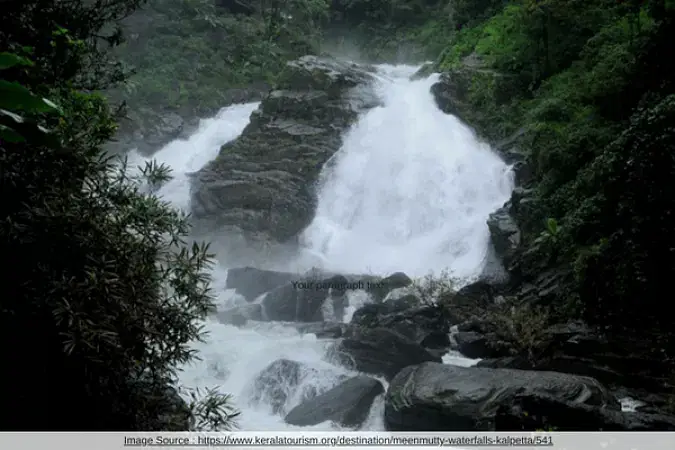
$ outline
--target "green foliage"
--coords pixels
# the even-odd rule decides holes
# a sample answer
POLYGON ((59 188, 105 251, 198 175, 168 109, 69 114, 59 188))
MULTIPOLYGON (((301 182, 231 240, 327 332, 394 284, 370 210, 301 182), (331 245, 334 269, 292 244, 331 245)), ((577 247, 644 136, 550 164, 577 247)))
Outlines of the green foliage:
POLYGON ((194 420, 192 426, 192 430, 205 431, 230 431, 236 428, 237 424, 236 420, 240 416, 240 412, 232 407, 231 395, 221 394, 215 389, 208 389, 204 392, 194 388, 194 390, 189 390, 189 396, 191 400, 188 407, 194 420))
POLYGON ((527 130, 519 145, 533 171, 535 194, 522 225, 526 258, 519 266, 526 281, 544 268, 572 266, 577 277, 558 289, 560 303, 575 303, 586 319, 615 332, 650 333, 660 342, 651 346, 656 350, 672 347, 672 333, 667 323, 663 293, 673 275, 671 265, 657 261, 672 260, 672 219, 669 214, 674 196, 668 187, 673 176, 672 105, 674 70, 672 62, 663 59, 674 30, 673 11, 665 2, 551 1, 512 1, 485 21, 478 21, 454 34, 436 63, 439 68, 469 80, 462 116, 483 135, 498 141, 519 127, 527 130), (478 68, 470 64, 475 60, 482 62, 478 68), (512 83, 494 84, 508 78, 512 83), (502 99, 507 88, 511 98, 502 99))
MULTIPOLYGON (((20 34, 20 26, 29 27, 26 34, 50 36, 49 45, 32 49, 15 42, 4 42, 5 47, 18 50, 0 54, 0 86, 1 90, 0 179, 3 195, 0 218, 0 254, 4 262, 0 324, 3 339, 2 358, 13 365, 2 393, 4 405, 14 412, 2 423, 5 430, 188 430, 203 426, 222 430, 232 426, 236 413, 229 405, 229 397, 214 392, 187 405, 174 387, 177 368, 197 356, 191 342, 204 338, 200 322, 213 307, 209 286, 210 256, 207 245, 188 242, 189 224, 186 216, 152 194, 152 187, 167 181, 169 173, 165 167, 152 165, 142 170, 145 176, 131 176, 127 166, 106 156, 100 148, 118 129, 104 97, 76 89, 80 82, 102 67, 85 64, 86 60, 99 52, 86 43, 100 30, 60 15, 67 6, 42 2, 39 20, 2 28, 1 38, 20 34), (58 19, 71 23, 76 31, 47 25, 58 19), (52 65, 64 63, 63 55, 73 65, 67 70, 52 65)), ((114 2, 89 10, 102 28, 119 5, 114 2)), ((19 10, 21 19, 35 13, 29 3, 19 10)))
POLYGON ((307 53, 314 53, 320 38, 320 25, 327 15, 328 5, 325 0, 295 0, 283 3, 256 1, 249 2, 253 12, 249 15, 235 15, 216 7, 214 0, 150 0, 147 9, 138 12, 125 23, 129 40, 117 49, 117 53, 135 72, 128 83, 108 93, 115 102, 126 102, 130 110, 136 112, 150 108, 156 111, 174 110, 186 116, 202 116, 211 114, 229 101, 229 89, 247 87, 253 83, 273 83, 287 61, 307 53))
POLYGON ((557 236, 558 232, 558 225, 556 220, 552 218, 548 218, 546 222, 547 228, 548 233, 552 236, 557 236))
MULTIPOLYGON (((34 95, 30 90, 18 83, 0 79, 0 139, 12 143, 25 142, 25 135, 38 135, 43 136, 50 132, 40 124, 34 121, 27 121, 25 117, 19 114, 26 114, 34 116, 40 113, 61 113, 60 108, 50 100, 34 95)), ((17 66, 33 66, 33 62, 26 58, 4 51, 0 56, 0 70, 5 70, 17 66)))

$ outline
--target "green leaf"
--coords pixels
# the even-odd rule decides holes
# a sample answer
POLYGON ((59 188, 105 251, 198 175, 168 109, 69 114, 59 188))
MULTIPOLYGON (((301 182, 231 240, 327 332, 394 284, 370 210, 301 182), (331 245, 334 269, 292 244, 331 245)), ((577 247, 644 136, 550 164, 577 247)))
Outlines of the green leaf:
POLYGON ((4 80, 0 80, 0 108, 11 110, 19 110, 33 113, 46 112, 60 112, 59 108, 53 102, 39 97, 31 93, 27 88, 16 82, 11 82, 4 80))
POLYGON ((25 138, 11 128, 7 126, 0 124, 0 140, 3 140, 7 142, 13 143, 17 143, 24 142, 25 138))
POLYGON ((556 235, 558 231, 558 226, 557 221, 553 218, 548 218, 547 221, 547 228, 550 234, 552 235, 556 235))
POLYGON ((28 66, 34 65, 34 63, 28 59, 12 53, 4 52, 0 52, 0 70, 8 69, 17 65, 28 66))
POLYGON ((19 115, 4 109, 0 109, 0 116, 6 116, 12 119, 14 122, 19 123, 23 123, 24 121, 23 117, 19 115))

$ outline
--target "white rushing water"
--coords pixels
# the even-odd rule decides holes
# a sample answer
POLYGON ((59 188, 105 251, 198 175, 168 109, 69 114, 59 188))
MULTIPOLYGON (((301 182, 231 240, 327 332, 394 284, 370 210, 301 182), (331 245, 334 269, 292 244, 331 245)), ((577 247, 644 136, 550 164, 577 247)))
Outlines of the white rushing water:
POLYGON ((449 269, 456 277, 463 279, 479 274, 486 256, 489 238, 486 217, 507 202, 513 188, 511 170, 486 145, 477 141, 472 131, 453 116, 446 115, 436 107, 430 89, 438 77, 414 81, 408 79, 417 67, 381 66, 382 82, 378 88, 385 105, 369 111, 347 135, 342 150, 335 155, 336 160, 324 174, 316 217, 302 237, 310 251, 320 256, 326 268, 339 272, 384 274, 399 271, 418 276, 426 275, 431 270, 449 269))
MULTIPOLYGON (((381 82, 378 89, 385 105, 365 113, 346 136, 344 146, 324 172, 316 218, 302 236, 308 254, 319 256, 324 268, 351 273, 404 271, 412 275, 424 275, 432 271, 450 268, 456 276, 471 277, 480 272, 488 242, 487 216, 506 201, 512 188, 510 169, 483 144, 478 143, 470 130, 456 119, 438 110, 429 91, 433 78, 417 81, 407 80, 416 68, 404 66, 380 66, 381 82)), ((311 335, 300 336, 294 328, 284 324, 251 322, 241 329, 209 320, 205 326, 210 335, 207 342, 197 345, 202 360, 185 367, 180 382, 191 388, 218 388, 222 392, 231 393, 241 413, 239 429, 257 431, 279 431, 296 429, 284 423, 282 415, 274 412, 266 401, 254 401, 253 379, 274 360, 285 358, 298 361, 313 369, 305 374, 300 386, 323 389, 335 385, 336 377, 349 372, 323 361, 327 343, 311 335)), ((246 104, 225 108, 215 118, 203 121, 198 131, 189 139, 172 142, 152 157, 174 168, 174 180, 160 190, 159 195, 181 208, 189 208, 189 190, 186 174, 197 170, 217 155, 220 146, 240 134, 257 104, 246 104)), ((220 293, 219 308, 224 309, 245 301, 224 289, 226 274, 225 269, 215 269, 213 292, 220 293)), ((383 399, 379 397, 372 409, 364 430, 383 430, 383 399)), ((356 307, 368 299, 363 292, 350 293, 352 304, 347 314, 348 319, 356 307)), ((473 363, 452 353, 443 358, 446 363, 468 365, 473 363)), ((286 411, 299 403, 297 392, 286 401, 286 411)), ((310 428, 314 430, 331 430, 334 425, 325 423, 310 428)))

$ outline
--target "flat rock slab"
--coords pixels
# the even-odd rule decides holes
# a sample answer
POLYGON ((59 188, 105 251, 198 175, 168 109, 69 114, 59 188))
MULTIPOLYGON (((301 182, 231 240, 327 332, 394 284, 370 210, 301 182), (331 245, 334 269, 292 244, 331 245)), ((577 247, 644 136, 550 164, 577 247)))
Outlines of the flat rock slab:
POLYGON ((558 409, 565 410, 568 405, 580 404, 616 410, 620 408, 618 401, 594 378, 551 372, 537 372, 511 369, 467 368, 435 363, 424 363, 403 369, 391 382, 385 400, 385 423, 388 429, 394 431, 468 431, 477 430, 490 431, 496 429, 496 418, 498 411, 511 407, 518 398, 537 397, 544 396, 551 399, 558 409))

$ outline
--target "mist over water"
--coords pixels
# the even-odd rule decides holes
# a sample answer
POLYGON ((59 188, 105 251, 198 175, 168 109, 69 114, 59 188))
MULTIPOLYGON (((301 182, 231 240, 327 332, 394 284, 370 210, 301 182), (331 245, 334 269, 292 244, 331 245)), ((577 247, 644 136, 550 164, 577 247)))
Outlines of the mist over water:
MULTIPOLYGON (((509 168, 484 145, 477 142, 471 131, 456 119, 438 110, 428 90, 435 79, 408 81, 416 66, 379 66, 379 91, 385 105, 365 113, 346 136, 343 147, 324 169, 320 186, 318 211, 314 220, 301 236, 303 247, 297 261, 289 261, 289 266, 319 266, 329 270, 357 273, 368 272, 385 274, 401 270, 413 276, 449 268, 458 276, 469 278, 480 273, 488 243, 487 216, 507 200, 513 185, 509 168)), ((335 385, 339 376, 350 372, 327 363, 323 358, 329 342, 310 335, 301 336, 290 324, 253 322, 239 328, 208 319, 205 326, 210 335, 206 343, 196 344, 202 360, 186 366, 180 376, 180 383, 191 388, 219 388, 220 392, 232 394, 237 408, 241 410, 240 430, 277 431, 298 429, 283 422, 283 414, 275 414, 265 398, 257 399, 253 382, 257 374, 277 359, 286 358, 303 363, 311 369, 304 373, 300 390, 289 397, 285 405, 286 412, 299 403, 301 390, 312 387, 321 390, 335 385)), ((159 196, 188 211, 190 194, 187 174, 197 170, 216 157, 220 146, 238 136, 244 129, 257 103, 226 107, 214 118, 202 121, 197 132, 187 140, 173 141, 152 157, 172 167, 174 179, 159 190, 159 196)), ((220 310, 246 303, 244 299, 225 289, 227 261, 214 269, 213 290, 220 310)), ((373 406, 364 430, 383 430, 383 399, 381 395, 373 406)), ((351 304, 345 317, 348 322, 356 308, 369 300, 365 292, 349 293, 351 304)), ((451 353, 444 358, 445 363, 468 365, 474 363, 451 353)), ((323 423, 308 429, 329 430, 336 428, 330 423, 323 423)), ((140 164, 144 159, 131 152, 132 163, 140 164)))

